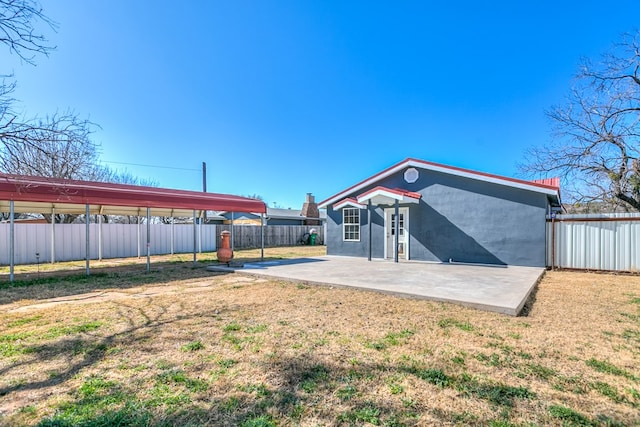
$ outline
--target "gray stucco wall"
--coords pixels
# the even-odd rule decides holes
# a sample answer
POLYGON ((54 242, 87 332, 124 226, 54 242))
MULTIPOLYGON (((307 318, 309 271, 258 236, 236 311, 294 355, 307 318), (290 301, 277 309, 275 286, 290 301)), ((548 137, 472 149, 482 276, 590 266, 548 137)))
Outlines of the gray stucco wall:
MULTIPOLYGON (((332 209, 327 209, 327 241, 332 243, 327 245, 327 254, 332 255, 338 255, 368 257, 369 245, 369 228, 368 223, 367 210, 360 210, 360 224, 361 226, 359 242, 347 241, 343 241, 342 216, 342 210, 336 211, 332 209)), ((372 213, 372 257, 376 258, 380 258, 384 257, 384 221, 382 208, 377 208, 372 213)))
MULTIPOLYGON (((374 184, 392 188, 399 188, 423 194, 419 204, 408 204, 409 210, 409 253, 411 259, 441 262, 455 261, 473 263, 533 266, 545 267, 545 217, 548 201, 544 194, 423 169, 419 169, 420 177, 415 183, 409 184, 403 180, 403 171, 374 184)), ((343 242, 342 237, 342 211, 334 211, 330 206, 327 212, 327 252, 333 255, 368 256, 369 235, 366 209, 361 211, 361 242, 343 242)), ((379 206, 372 213, 372 256, 379 259, 384 256, 384 228, 383 206, 379 206)), ((354 197, 368 190, 368 187, 348 196, 354 197)))

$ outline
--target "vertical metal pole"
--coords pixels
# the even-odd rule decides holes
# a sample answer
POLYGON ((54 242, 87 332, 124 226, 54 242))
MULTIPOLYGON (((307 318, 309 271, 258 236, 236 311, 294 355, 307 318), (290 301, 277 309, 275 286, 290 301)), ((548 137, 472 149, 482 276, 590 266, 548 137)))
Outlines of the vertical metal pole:
POLYGON ((10 282, 14 281, 15 250, 14 247, 15 242, 14 229, 14 201, 10 199, 10 245, 9 249, 10 267, 10 282))
MULTIPOLYGON (((207 193, 207 178, 206 174, 207 174, 206 166, 206 162, 202 162, 202 170, 203 188, 203 192, 207 193)), ((207 217, 207 212, 205 208, 203 217, 206 223, 207 217)))
POLYGON ((102 236, 103 238, 102 221, 102 215, 100 214, 96 216, 98 216, 98 258, 101 262, 102 261, 103 255, 103 241, 102 236))
POLYGON ((372 218, 372 203, 370 198, 368 201, 368 236, 369 240, 368 255, 368 261, 372 261, 372 222, 371 224, 372 218))
POLYGON ((399 239, 399 202, 396 198, 395 203, 395 234, 394 245, 395 247, 394 262, 398 263, 399 239))
POLYGON ((206 166, 206 162, 202 162, 202 170, 203 188, 203 192, 207 192, 207 185, 206 172, 207 174, 206 166))
MULTIPOLYGON (((203 218, 201 218, 199 222, 198 231, 198 252, 201 253, 202 253, 202 232, 203 218)), ((206 216, 206 211, 204 211, 205 213, 206 216)))
POLYGON ((140 229, 141 223, 141 218, 138 211, 137 222, 137 257, 140 258, 141 256, 141 233, 140 229))
POLYGON ((90 274, 89 260, 90 254, 90 222, 89 224, 90 218, 90 209, 89 204, 86 204, 85 218, 86 230, 86 243, 86 275, 89 276, 90 274))
POLYGON ((146 216, 147 224, 146 248, 146 258, 147 256, 146 265, 146 270, 148 274, 150 271, 150 247, 151 239, 150 234, 151 230, 150 217, 150 209, 148 206, 147 208, 146 216))
POLYGON ((197 237, 197 227, 196 220, 197 220, 196 216, 197 214, 195 209, 193 212, 193 261, 193 265, 195 268, 197 259, 196 255, 197 243, 196 241, 197 237))
POLYGON ((555 268, 555 215, 551 214, 552 218, 551 224, 552 230, 552 239, 551 246, 552 244, 551 253, 551 266, 552 272, 555 268))
POLYGON ((51 263, 55 263, 55 208, 52 208, 51 221, 51 263))
POLYGON ((175 229, 175 219, 173 216, 171 219, 171 240, 170 238, 171 244, 171 255, 174 255, 174 247, 175 229))
POLYGON ((230 235, 230 247, 233 252, 234 249, 234 216, 235 216, 234 212, 231 212, 231 216, 230 235))
POLYGON ((264 261, 264 214, 261 213, 260 217, 261 221, 261 261, 264 261))

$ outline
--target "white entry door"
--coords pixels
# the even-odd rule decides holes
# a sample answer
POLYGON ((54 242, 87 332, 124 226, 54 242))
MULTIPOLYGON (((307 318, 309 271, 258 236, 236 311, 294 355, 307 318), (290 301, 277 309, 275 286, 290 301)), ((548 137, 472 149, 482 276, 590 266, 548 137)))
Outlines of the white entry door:
MULTIPOLYGON (((385 211, 385 221, 384 225, 385 233, 385 258, 395 259, 395 220, 396 222, 395 208, 387 208, 385 211)), ((405 207, 406 208, 399 208, 399 212, 398 259, 409 259, 408 232, 409 209, 405 207)))

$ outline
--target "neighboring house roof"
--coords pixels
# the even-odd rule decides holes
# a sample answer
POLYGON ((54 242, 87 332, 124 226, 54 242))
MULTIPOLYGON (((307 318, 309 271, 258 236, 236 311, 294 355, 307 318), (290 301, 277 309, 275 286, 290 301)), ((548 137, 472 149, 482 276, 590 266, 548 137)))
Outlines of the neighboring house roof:
MULTIPOLYGON (((266 207, 266 217, 273 219, 288 219, 303 220, 307 219, 314 220, 326 220, 326 210, 320 210, 319 212, 320 218, 311 217, 307 218, 307 217, 302 216, 301 210, 291 209, 272 208, 266 207)), ((214 212, 215 215, 222 216, 230 212, 226 211, 214 212)), ((257 213, 253 213, 257 215, 257 213)))
POLYGON ((302 214, 302 210, 290 209, 271 208, 267 207, 267 212, 266 214, 268 218, 277 219, 302 219, 300 220, 309 219, 311 220, 316 219, 326 219, 326 211, 319 211, 319 218, 311 217, 304 217, 302 214))
POLYGON ((356 184, 334 195, 319 203, 319 206, 324 208, 331 204, 338 202, 358 191, 371 186, 384 179, 409 167, 415 167, 472 179, 541 193, 545 194, 552 199, 555 203, 560 204, 560 197, 559 178, 554 181, 550 180, 547 182, 529 181, 512 178, 450 166, 435 163, 411 158, 408 158, 384 170, 379 173, 356 184))
POLYGON ((266 212, 266 205, 262 201, 238 196, 222 194, 100 182, 61 179, 5 174, 0 174, 0 211, 9 212, 9 201, 14 201, 14 212, 53 213, 85 213, 88 204, 91 214, 142 215, 146 214, 146 208, 150 208, 152 216, 193 216, 193 211, 212 210, 233 210, 239 212, 266 212))
POLYGON ((216 214, 214 213, 210 213, 210 211, 208 211, 207 214, 207 220, 212 221, 222 221, 228 219, 224 217, 216 214))
POLYGON ((267 212, 266 214, 268 218, 279 219, 296 219, 303 220, 301 210, 292 209, 288 209, 272 208, 267 207, 267 212))

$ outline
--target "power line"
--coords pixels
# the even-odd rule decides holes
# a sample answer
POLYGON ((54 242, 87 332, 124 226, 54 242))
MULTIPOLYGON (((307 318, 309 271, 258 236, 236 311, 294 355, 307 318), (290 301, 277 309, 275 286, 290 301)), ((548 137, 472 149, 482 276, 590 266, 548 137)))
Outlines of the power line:
POLYGON ((180 170, 189 171, 193 171, 200 172, 200 169, 186 168, 173 167, 167 166, 151 165, 134 163, 120 162, 103 161, 102 163, 112 164, 125 165, 136 166, 153 168, 164 169, 180 170))

